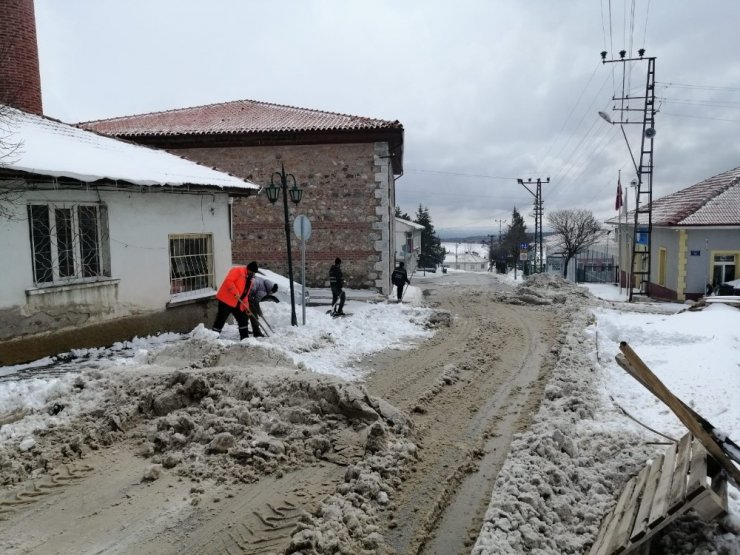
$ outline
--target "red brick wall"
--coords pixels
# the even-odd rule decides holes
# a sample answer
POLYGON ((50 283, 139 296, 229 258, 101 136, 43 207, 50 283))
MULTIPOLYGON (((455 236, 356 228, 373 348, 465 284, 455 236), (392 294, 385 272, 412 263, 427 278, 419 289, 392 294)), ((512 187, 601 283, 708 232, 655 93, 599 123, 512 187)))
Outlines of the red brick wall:
POLYGON ((42 102, 39 65, 33 0, 0 0, 0 103, 6 103, 31 113, 42 114, 42 102))
MULTIPOLYGON (((301 247, 293 231, 292 220, 298 213, 307 216, 311 222, 312 232, 306 246, 306 283, 310 286, 328 286, 328 269, 336 257, 341 258, 346 285, 353 288, 374 288, 381 277, 376 267, 383 255, 376 245, 383 237, 377 227, 382 218, 376 213, 381 204, 375 193, 380 186, 375 180, 374 143, 361 144, 292 145, 286 146, 193 148, 172 150, 178 154, 245 178, 263 186, 269 186, 271 175, 285 165, 285 172, 292 174, 303 191, 302 202, 297 206, 289 201, 289 213, 294 279, 300 283, 301 247)), ((282 192, 279 201, 272 206, 264 194, 234 201, 234 240, 232 248, 234 262, 243 264, 255 259, 260 265, 287 276, 287 262, 282 192)), ((274 177, 279 185, 279 176, 274 177)))

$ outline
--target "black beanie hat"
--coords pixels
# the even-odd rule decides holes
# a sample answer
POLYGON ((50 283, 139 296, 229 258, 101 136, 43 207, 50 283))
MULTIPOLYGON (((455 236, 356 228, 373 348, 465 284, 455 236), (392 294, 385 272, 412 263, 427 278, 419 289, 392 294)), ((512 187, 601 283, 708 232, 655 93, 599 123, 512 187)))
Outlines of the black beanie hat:
POLYGON ((341 259, 337 257, 335 260, 335 264, 341 264, 341 259))
POLYGON ((258 265, 256 261, 252 261, 247 265, 247 269, 250 271, 255 273, 259 271, 259 269, 258 265))

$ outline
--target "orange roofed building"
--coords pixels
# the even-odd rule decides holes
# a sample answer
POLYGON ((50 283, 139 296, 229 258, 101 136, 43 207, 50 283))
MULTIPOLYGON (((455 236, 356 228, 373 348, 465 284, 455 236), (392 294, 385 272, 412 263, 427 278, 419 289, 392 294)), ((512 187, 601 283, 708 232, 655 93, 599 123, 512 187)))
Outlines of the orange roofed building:
MULTIPOLYGON (((228 102, 82 123, 83 128, 146 145, 158 147, 266 186, 282 165, 304 191, 300 205, 289 205, 294 262, 300 260, 297 240, 292 230, 292 220, 301 213, 310 219, 312 231, 306 246, 306 284, 315 287, 328 285, 328 269, 336 257, 342 258, 346 285, 351 288, 373 289, 388 294, 394 265, 395 203, 395 179, 403 173, 403 126, 398 122, 246 100, 228 102)), ((282 199, 272 206, 264 194, 251 198, 236 198, 233 207, 233 262, 243 264, 256 259, 262 266, 287 276, 287 257, 282 199)), ((297 280, 301 277, 295 263, 294 276, 297 280)))

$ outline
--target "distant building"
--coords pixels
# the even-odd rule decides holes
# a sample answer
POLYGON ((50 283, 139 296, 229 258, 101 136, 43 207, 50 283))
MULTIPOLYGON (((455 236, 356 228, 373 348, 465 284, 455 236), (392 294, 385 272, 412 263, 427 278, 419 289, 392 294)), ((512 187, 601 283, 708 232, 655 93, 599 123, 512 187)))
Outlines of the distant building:
POLYGON ((467 271, 474 271, 479 272, 488 270, 488 260, 475 252, 466 251, 462 252, 449 252, 448 250, 445 257, 444 266, 448 268, 467 271))

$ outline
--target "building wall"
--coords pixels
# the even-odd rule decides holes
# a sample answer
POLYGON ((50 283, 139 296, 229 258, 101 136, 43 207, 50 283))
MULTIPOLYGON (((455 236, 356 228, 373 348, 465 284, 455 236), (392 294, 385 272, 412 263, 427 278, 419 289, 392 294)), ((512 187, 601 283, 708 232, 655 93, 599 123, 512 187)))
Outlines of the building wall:
POLYGON ((403 261, 410 276, 417 268, 419 252, 421 245, 421 240, 422 230, 407 224, 402 219, 395 219, 395 238, 394 243, 395 259, 396 263, 403 261), (411 252, 404 252, 402 246, 407 245, 408 241, 407 232, 410 236, 412 248, 411 252))
POLYGON ((651 260, 652 273, 651 280, 651 295, 661 298, 684 300, 701 298, 705 293, 706 285, 712 277, 713 254, 717 252, 740 252, 740 229, 726 228, 657 228, 653 228, 651 260), (667 249, 667 267, 665 287, 658 287, 657 282, 660 246, 667 249))
POLYGON ((679 254, 680 238, 677 230, 661 228, 656 228, 653 228, 651 240, 651 280, 657 284, 659 268, 660 251, 661 247, 666 249, 666 260, 665 283, 662 287, 672 292, 668 297, 664 294, 660 295, 662 298, 677 298, 678 284, 680 269, 679 265, 680 261, 679 254))
MULTIPOLYGON (((390 292, 390 274, 393 268, 394 182, 387 142, 376 143, 194 148, 171 150, 186 157, 245 178, 267 187, 273 175, 284 165, 286 173, 292 174, 304 193, 299 205, 288 202, 294 280, 300 281, 300 245, 293 231, 292 223, 296 215, 306 215, 311 222, 312 232, 306 246, 306 285, 313 287, 328 287, 328 271, 336 257, 341 257, 346 286, 353 288, 373 288, 385 293, 390 292)), ((288 276, 284 212, 281 193, 279 202, 272 206, 264 194, 236 201, 234 205, 233 260, 244 264, 255 259, 261 266, 288 276)))
POLYGON ((41 115, 42 109, 41 87, 33 0, 1 0, 0 5, 0 103, 9 104, 25 111, 41 115))
MULTIPOLYGON (((194 316, 202 318, 212 300, 212 293, 203 295, 201 308, 177 309, 193 302, 179 303, 170 293, 169 234, 208 233, 213 235, 215 287, 219 285, 231 265, 231 244, 229 238, 228 196, 223 193, 202 195, 124 190, 66 190, 42 188, 28 192, 13 205, 17 217, 0 220, 0 256, 7 261, 0 290, 0 342, 42 335, 49 344, 56 344, 50 333, 75 331, 81 340, 66 347, 71 348, 85 342, 86 329, 114 319, 134 318, 139 324, 118 326, 121 333, 137 329, 150 333, 171 330, 188 325, 192 330, 194 316), (90 282, 48 286, 34 286, 31 243, 26 205, 31 202, 101 203, 107 208, 108 224, 108 247, 111 276, 90 282), (171 317, 157 320, 162 323, 171 322, 171 326, 153 330, 151 324, 159 313, 169 313, 171 317), (186 315, 179 322, 176 311, 186 315)), ((3 343, 0 347, 0 362, 8 358, 2 354, 8 346, 3 343)), ((115 335, 115 325, 110 332, 115 335)))

